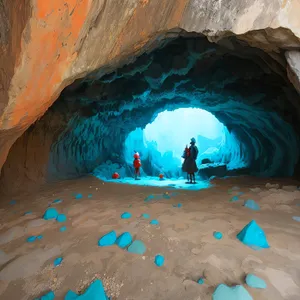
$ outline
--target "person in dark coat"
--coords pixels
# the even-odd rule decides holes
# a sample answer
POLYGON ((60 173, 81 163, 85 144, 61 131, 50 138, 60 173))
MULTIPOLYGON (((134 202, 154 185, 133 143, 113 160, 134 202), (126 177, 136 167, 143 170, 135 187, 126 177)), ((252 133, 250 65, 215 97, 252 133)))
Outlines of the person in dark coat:
POLYGON ((198 149, 196 145, 196 141, 195 138, 192 138, 190 143, 190 147, 186 147, 183 155, 184 161, 182 166, 182 170, 183 172, 187 172, 187 176, 188 182, 186 183, 196 183, 195 178, 195 172, 199 171, 198 170, 196 163, 196 161, 198 154, 198 149))

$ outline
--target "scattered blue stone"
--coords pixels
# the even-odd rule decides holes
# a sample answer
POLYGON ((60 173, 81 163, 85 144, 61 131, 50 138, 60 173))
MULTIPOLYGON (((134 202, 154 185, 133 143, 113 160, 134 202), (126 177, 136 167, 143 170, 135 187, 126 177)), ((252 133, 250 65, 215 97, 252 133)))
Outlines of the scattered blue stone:
POLYGON ((204 280, 205 279, 201 278, 196 282, 201 285, 204 284, 204 280))
POLYGON ((154 219, 150 221, 150 224, 153 225, 159 225, 159 221, 155 219, 154 219))
POLYGON ((101 280, 97 279, 86 289, 86 291, 82 294, 77 294, 74 292, 70 290, 67 293, 64 299, 65 300, 109 300, 109 299, 106 294, 101 280))
POLYGON ((143 242, 139 240, 135 240, 128 248, 127 251, 131 253, 139 254, 141 255, 145 253, 146 249, 146 247, 143 242))
POLYGON ((243 286, 239 285, 231 287, 228 286, 224 284, 220 284, 216 289, 213 294, 212 296, 212 300, 253 300, 253 298, 243 286))
POLYGON ((43 237, 43 235, 38 235, 36 238, 39 240, 41 240, 43 237))
POLYGON ((235 202, 239 200, 239 197, 237 196, 233 196, 230 200, 230 202, 235 202))
POLYGON ((254 288, 261 289, 265 289, 267 287, 266 282, 262 279, 258 277, 253 274, 248 274, 246 277, 246 284, 251 287, 254 288))
POLYGON ((214 237, 219 240, 222 239, 223 235, 221 232, 216 232, 216 230, 213 234, 214 237))
POLYGON ((293 216, 293 218, 292 216, 293 220, 298 221, 296 222, 300 222, 300 216, 293 216))
POLYGON ((31 243, 35 241, 37 237, 35 236, 31 236, 27 238, 27 242, 31 243))
POLYGON ((62 200, 60 199, 56 199, 51 203, 57 204, 62 202, 62 200))
POLYGON ((67 230, 66 226, 61 227, 59 230, 61 231, 59 232, 63 232, 67 230))
POLYGON ((23 214, 25 215, 29 215, 33 213, 30 211, 28 211, 23 214))
POLYGON ((255 211, 256 211, 260 210, 260 206, 253 200, 252 199, 248 199, 247 201, 246 199, 244 206, 255 211))
POLYGON ((79 193, 75 195, 75 199, 77 199, 78 200, 83 198, 83 195, 79 193))
POLYGON ((182 206, 181 202, 180 204, 179 202, 177 205, 178 208, 181 208, 182 206))
POLYGON ((121 214, 121 218, 123 219, 127 219, 131 218, 132 214, 131 216, 131 213, 127 212, 125 212, 121 214))
POLYGON ((112 231, 108 233, 100 238, 98 242, 98 246, 102 246, 100 247, 106 246, 110 246, 114 244, 115 244, 117 238, 116 233, 115 231, 112 231))
POLYGON ((270 248, 266 236, 264 232, 259 226, 254 219, 248 224, 247 224, 237 236, 237 237, 241 242, 255 250, 257 250, 263 248, 270 248))
POLYGON ((57 267, 58 266, 62 263, 63 259, 62 257, 59 257, 55 259, 53 265, 54 263, 54 267, 57 267))
POLYGON ((155 198, 154 195, 150 194, 152 195, 150 195, 144 199, 144 202, 148 202, 154 199, 155 198))
POLYGON ((130 233, 129 232, 125 232, 119 236, 116 241, 116 244, 121 248, 125 248, 130 245, 132 241, 132 237, 130 233))
POLYGON ((148 219, 150 218, 150 215, 149 214, 143 213, 142 216, 143 218, 148 219))
POLYGON ((53 291, 51 291, 41 297, 36 299, 37 300, 53 300, 55 299, 55 295, 53 291))
POLYGON ((11 205, 15 205, 16 204, 16 200, 12 200, 8 203, 11 205))
POLYGON ((164 260, 165 262, 164 256, 160 255, 156 255, 155 258, 155 260, 154 261, 157 266, 160 267, 164 265, 164 260))
POLYGON ((240 192, 236 195, 240 196, 244 194, 244 192, 240 192))
POLYGON ((58 214, 57 210, 54 208, 48 208, 45 212, 43 218, 44 219, 46 220, 55 219, 57 218, 58 214))
POLYGON ((59 214, 56 219, 58 223, 59 222, 66 222, 67 220, 67 218, 65 214, 59 214))
POLYGON ((88 194, 88 197, 89 199, 92 198, 92 194, 88 194))
POLYGON ((171 197, 168 193, 164 193, 163 196, 164 199, 171 199, 171 197))

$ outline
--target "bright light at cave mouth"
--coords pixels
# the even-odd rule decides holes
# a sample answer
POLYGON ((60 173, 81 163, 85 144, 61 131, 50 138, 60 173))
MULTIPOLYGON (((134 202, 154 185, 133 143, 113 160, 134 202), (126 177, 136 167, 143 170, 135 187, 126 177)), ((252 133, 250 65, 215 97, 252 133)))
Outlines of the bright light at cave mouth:
POLYGON ((203 152, 203 144, 204 140, 211 140, 210 144, 218 144, 224 135, 224 125, 213 115, 207 111, 196 108, 182 108, 172 111, 165 111, 158 114, 154 121, 145 127, 144 132, 145 141, 151 142, 152 141, 157 143, 157 149, 162 155, 168 151, 172 151, 175 157, 180 158, 184 147, 189 144, 192 137, 196 139, 200 151, 203 152))
POLYGON ((120 183, 130 184, 160 186, 169 186, 173 188, 197 189, 208 188, 210 185, 209 181, 197 176, 197 185, 185 185, 186 174, 182 172, 182 165, 183 161, 182 157, 185 146, 190 144, 191 138, 196 138, 199 153, 197 161, 197 167, 201 165, 203 159, 209 159, 212 163, 217 162, 212 158, 220 157, 220 146, 224 144, 226 128, 210 113, 204 110, 196 108, 181 108, 173 111, 164 111, 158 114, 152 123, 149 123, 144 129, 138 128, 130 133, 125 142, 123 156, 125 165, 120 165, 112 163, 107 163, 100 166, 95 170, 94 174, 99 178, 110 181, 112 172, 117 172, 121 177, 116 181, 120 183), (142 161, 141 178, 137 181, 133 179, 133 156, 135 151, 139 152, 142 161), (159 174, 164 174, 164 180, 159 180, 159 174))

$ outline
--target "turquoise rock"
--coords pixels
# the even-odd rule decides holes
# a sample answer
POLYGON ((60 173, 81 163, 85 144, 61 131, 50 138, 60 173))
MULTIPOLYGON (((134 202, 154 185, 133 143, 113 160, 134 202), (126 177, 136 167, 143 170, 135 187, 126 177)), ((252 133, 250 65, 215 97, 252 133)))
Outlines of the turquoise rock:
POLYGON ((12 200, 8 203, 11 205, 15 205, 16 204, 16 200, 12 200))
POLYGON ((100 247, 106 246, 110 246, 114 244, 115 244, 117 238, 116 233, 115 231, 112 231, 108 233, 100 238, 98 242, 98 246, 102 246, 100 247))
POLYGON ((196 282, 201 285, 204 284, 204 280, 205 279, 201 278, 196 282))
POLYGON ((25 215, 29 215, 33 213, 30 211, 28 211, 23 214, 25 215))
POLYGON ((154 195, 150 194, 152 195, 150 195, 144 199, 144 202, 148 202, 154 199, 155 198, 154 195))
POLYGON ((177 205, 178 208, 181 208, 182 206, 181 202, 180 204, 179 202, 177 205))
POLYGON ((43 218, 44 219, 46 220, 55 219, 57 218, 58 214, 57 210, 54 208, 48 208, 45 212, 43 218))
POLYGON ((64 299, 65 300, 109 300, 109 299, 106 295, 103 285, 101 280, 97 279, 86 289, 86 291, 82 294, 80 295, 70 290, 69 290, 64 299))
POLYGON ((123 219, 127 219, 131 218, 132 214, 131 216, 131 213, 127 212, 125 212, 121 214, 121 218, 123 219))
POLYGON ((127 250, 128 252, 142 255, 143 254, 146 252, 146 247, 143 242, 139 240, 135 240, 128 248, 127 250))
POLYGON ((57 204, 62 202, 62 200, 60 199, 56 199, 51 203, 57 204))
POLYGON ((233 196, 230 200, 230 202, 235 202, 239 200, 239 197, 237 196, 233 196))
POLYGON ((155 219, 154 219, 150 221, 150 224, 153 225, 159 225, 159 221, 155 219))
POLYGON ((164 256, 160 255, 156 255, 155 258, 155 260, 154 261, 157 266, 160 267, 164 265, 164 260, 165 262, 164 256))
POLYGON ((27 242, 31 243, 35 241, 37 237, 35 236, 31 236, 27 238, 27 242))
POLYGON ((63 258, 61 257, 59 257, 55 259, 53 265, 54 263, 54 267, 56 267, 60 265, 63 260, 63 258))
POLYGON ((298 222, 300 222, 300 216, 293 216, 292 219, 298 222))
POLYGON ((266 236, 264 232, 258 225, 255 220, 253 220, 248 224, 247 224, 237 236, 238 239, 244 244, 250 247, 255 250, 258 250, 262 248, 270 248, 266 236))
POLYGON ((89 199, 92 198, 92 194, 88 194, 88 197, 89 199))
POLYGON ((61 227, 59 230, 61 231, 59 232, 63 232, 67 230, 66 226, 61 227))
POLYGON ((56 219, 58 223, 59 222, 66 222, 67 220, 67 218, 65 214, 59 214, 56 219))
POLYGON ((143 213, 142 216, 143 218, 148 219, 150 218, 150 215, 149 214, 143 213))
POLYGON ((246 282, 249 287, 260 289, 265 289, 267 287, 266 282, 262 279, 258 277, 253 274, 248 274, 246 277, 246 282))
POLYGON ((132 237, 130 233, 129 232, 125 232, 119 236, 116 241, 116 244, 121 248, 125 248, 130 245, 132 241, 132 237))
POLYGON ((246 199, 244 206, 255 211, 256 211, 260 210, 260 206, 253 200, 252 199, 248 199, 247 201, 246 199))
POLYGON ((41 240, 43 237, 43 235, 38 235, 36 238, 39 240, 41 240))
POLYGON ((224 284, 220 284, 216 289, 213 294, 212 296, 212 300, 253 300, 253 298, 243 286, 239 285, 231 287, 228 287, 228 286, 224 284))
POLYGON ((79 193, 75 195, 75 199, 77 199, 78 200, 83 198, 83 195, 79 193))
POLYGON ((219 240, 222 239, 223 235, 221 232, 216 232, 216 230, 213 234, 214 237, 219 240))
POLYGON ((55 295, 53 291, 51 291, 41 297, 39 298, 34 299, 36 300, 53 300, 55 299, 55 295))

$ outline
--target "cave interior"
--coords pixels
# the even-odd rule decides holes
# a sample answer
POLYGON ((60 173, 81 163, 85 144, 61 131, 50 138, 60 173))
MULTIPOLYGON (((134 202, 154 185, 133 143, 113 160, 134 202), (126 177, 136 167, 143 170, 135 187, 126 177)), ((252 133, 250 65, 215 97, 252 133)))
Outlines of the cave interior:
MULTIPOLYGON (((132 158, 134 150, 140 152, 143 166, 142 175, 146 178, 157 178, 162 173, 166 179, 183 178, 180 155, 172 152, 179 128, 192 128, 198 140, 199 153, 198 162, 200 179, 206 180, 214 176, 231 176, 248 175, 262 177, 297 177, 299 173, 299 95, 286 75, 286 63, 281 52, 270 53, 251 46, 239 36, 230 36, 211 42, 204 36, 190 34, 165 40, 157 48, 132 59, 111 72, 104 75, 98 70, 74 82, 63 90, 56 102, 50 107, 43 117, 36 121, 14 144, 3 167, 1 175, 1 190, 7 194, 31 189, 44 183, 81 177, 90 174, 105 180, 111 180, 112 173, 117 172, 121 178, 133 178, 132 158), (216 139, 209 139, 199 132, 212 130, 207 118, 200 115, 193 118, 179 118, 178 112, 188 109, 202 111, 214 119, 222 134, 216 139), (168 124, 157 125, 155 130, 158 142, 145 139, 147 126, 153 125, 161 114, 174 112, 174 117, 168 116, 168 124), (169 146, 169 151, 162 152, 157 149, 164 144, 169 146), (212 171, 205 173, 203 169, 212 171)), ((187 144, 192 136, 185 136, 187 144)))

